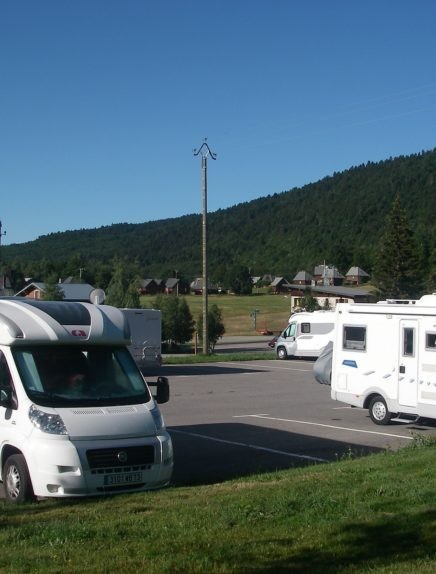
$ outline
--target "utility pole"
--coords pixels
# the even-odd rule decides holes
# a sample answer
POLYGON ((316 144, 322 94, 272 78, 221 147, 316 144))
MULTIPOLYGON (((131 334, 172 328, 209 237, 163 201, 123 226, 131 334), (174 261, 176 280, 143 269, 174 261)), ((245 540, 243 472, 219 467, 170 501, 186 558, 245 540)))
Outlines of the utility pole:
POLYGON ((202 346, 203 354, 209 354, 208 327, 208 287, 207 264, 207 160, 209 157, 214 160, 216 159, 216 155, 210 149, 207 143, 207 138, 205 138, 201 146, 198 150, 194 150, 194 156, 201 154, 202 186, 202 251, 203 273, 202 303, 203 327, 203 344, 202 346))
MULTIPOLYGON (((0 246, 1 248, 1 244, 2 236, 6 235, 6 231, 2 232, 2 223, 0 220, 0 246)), ((0 260, 1 258, 1 252, 0 254, 0 260)))
POLYGON ((1 245, 1 240, 2 236, 6 235, 6 231, 2 232, 2 223, 0 220, 0 247, 1 245))

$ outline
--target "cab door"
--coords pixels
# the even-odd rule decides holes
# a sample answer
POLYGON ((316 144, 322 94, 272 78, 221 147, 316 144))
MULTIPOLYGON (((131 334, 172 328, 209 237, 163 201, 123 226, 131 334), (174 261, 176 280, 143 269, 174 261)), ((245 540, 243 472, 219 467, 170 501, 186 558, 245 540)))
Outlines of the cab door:
POLYGON ((284 333, 285 343, 286 348, 288 356, 293 356, 297 349, 296 337, 297 333, 297 324, 294 322, 289 324, 284 333))
POLYGON ((400 320, 400 347, 398 371, 398 403, 403 406, 413 407, 417 407, 418 385, 418 320, 408 319, 406 320, 400 320))

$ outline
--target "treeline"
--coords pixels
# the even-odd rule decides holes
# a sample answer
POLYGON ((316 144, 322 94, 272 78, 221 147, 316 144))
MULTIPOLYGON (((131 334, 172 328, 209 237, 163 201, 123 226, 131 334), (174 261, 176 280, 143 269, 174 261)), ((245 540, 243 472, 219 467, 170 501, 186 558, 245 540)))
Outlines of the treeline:
MULTIPOLYGON (((231 266, 246 267, 252 275, 272 274, 290 279, 300 270, 312 271, 314 266, 323 262, 335 264, 343 274, 354 264, 371 274, 374 269, 387 217, 397 196, 407 217, 421 263, 428 275, 434 274, 435 258, 436 173, 436 149, 409 156, 361 165, 325 178, 315 183, 210 213, 208 219, 208 263, 210 280, 220 282, 231 266)), ((46 235, 28 243, 3 246, 1 252, 3 269, 9 270, 16 287, 27 277, 43 280, 53 273, 63 277, 80 273, 90 283, 105 288, 109 283, 116 261, 128 262, 134 275, 165 278, 176 275, 189 279, 201 275, 201 215, 190 214, 182 217, 138 224, 116 224, 96 229, 84 229, 46 235)))

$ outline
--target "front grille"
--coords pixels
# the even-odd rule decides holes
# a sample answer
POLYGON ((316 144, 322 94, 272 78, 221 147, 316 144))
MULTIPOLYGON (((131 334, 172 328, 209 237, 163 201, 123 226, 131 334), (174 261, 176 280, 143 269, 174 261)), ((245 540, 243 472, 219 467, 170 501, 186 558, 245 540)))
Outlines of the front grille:
POLYGON ((87 458, 90 470, 116 468, 136 466, 149 465, 154 463, 154 446, 150 445, 100 449, 92 449, 87 451, 87 458))

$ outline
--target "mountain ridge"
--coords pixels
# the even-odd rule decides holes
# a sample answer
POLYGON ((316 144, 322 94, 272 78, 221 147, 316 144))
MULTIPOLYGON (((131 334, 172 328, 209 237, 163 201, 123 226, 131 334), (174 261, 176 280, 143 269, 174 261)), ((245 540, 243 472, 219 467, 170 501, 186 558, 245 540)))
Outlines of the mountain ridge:
MULTIPOLYGON (((245 265, 255 274, 270 273, 288 276, 302 269, 310 270, 315 265, 325 260, 341 268, 358 265, 367 271, 371 270, 385 220, 394 199, 398 195, 419 243, 426 252, 433 252, 435 245, 436 149, 359 165, 298 188, 273 194, 208 213, 208 262, 213 273, 232 265, 245 265)), ((158 276, 166 269, 177 269, 187 276, 201 274, 201 214, 189 214, 184 216, 141 223, 119 223, 93 228, 50 233, 29 242, 2 246, 2 260, 10 265, 13 261, 28 262, 45 259, 55 263, 68 260, 78 254, 87 261, 110 261, 115 257, 136 262, 150 276, 158 276)))

